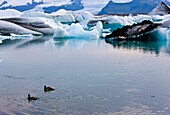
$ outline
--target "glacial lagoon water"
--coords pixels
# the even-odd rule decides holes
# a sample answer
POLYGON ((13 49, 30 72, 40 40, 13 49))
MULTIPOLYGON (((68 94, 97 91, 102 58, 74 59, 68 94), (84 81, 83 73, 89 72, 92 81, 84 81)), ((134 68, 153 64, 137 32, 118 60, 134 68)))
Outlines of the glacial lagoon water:
POLYGON ((151 43, 143 42, 120 42, 113 44, 108 44, 102 39, 82 39, 78 38, 66 39, 54 39, 50 37, 44 37, 46 38, 32 39, 6 40, 0 46, 0 114, 16 114, 20 115, 25 114, 43 114, 52 115, 56 114, 61 115, 67 114, 74 115, 85 115, 89 114, 98 115, 138 114, 170 114, 170 66, 170 43, 167 41, 149 42, 151 43), (55 87, 55 91, 46 93, 42 90, 44 85, 55 87), (38 100, 28 102, 27 97, 28 93, 39 98, 38 100))

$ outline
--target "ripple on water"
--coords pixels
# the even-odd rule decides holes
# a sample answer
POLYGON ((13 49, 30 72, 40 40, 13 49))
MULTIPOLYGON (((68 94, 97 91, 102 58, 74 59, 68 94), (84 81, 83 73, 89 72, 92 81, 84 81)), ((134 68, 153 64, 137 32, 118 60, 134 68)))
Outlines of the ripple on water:
POLYGON ((2 75, 3 77, 11 79, 28 79, 25 77, 21 77, 9 75, 2 75))

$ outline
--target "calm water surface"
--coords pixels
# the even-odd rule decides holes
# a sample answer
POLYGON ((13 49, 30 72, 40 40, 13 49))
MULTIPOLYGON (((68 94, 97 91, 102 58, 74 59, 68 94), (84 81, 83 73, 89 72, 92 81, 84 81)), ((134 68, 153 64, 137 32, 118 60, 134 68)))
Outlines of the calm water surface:
POLYGON ((154 42, 150 43, 138 42, 121 42, 112 44, 108 44, 102 39, 97 40, 83 39, 74 39, 54 40, 49 37, 43 37, 45 38, 35 39, 13 40, 9 41, 7 40, 2 44, 0 44, 0 114, 46 114, 50 115, 59 114, 66 114, 81 115, 94 114, 98 115, 113 114, 170 114, 170 48, 169 42, 154 42), (54 87, 55 91, 47 93, 43 93, 43 86, 46 85, 54 87), (27 97, 28 93, 39 98, 39 100, 28 102, 27 97))

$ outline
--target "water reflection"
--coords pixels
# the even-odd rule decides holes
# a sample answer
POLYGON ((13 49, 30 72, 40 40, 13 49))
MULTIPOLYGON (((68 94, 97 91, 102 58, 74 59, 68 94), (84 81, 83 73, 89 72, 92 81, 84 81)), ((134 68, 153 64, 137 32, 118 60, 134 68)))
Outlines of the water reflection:
POLYGON ((22 48, 29 47, 29 46, 42 44, 47 41, 51 39, 51 36, 44 36, 40 37, 34 37, 36 38, 26 40, 19 44, 18 44, 16 48, 22 48))
POLYGON ((13 46, 18 49, 21 48, 25 48, 36 45, 44 44, 49 47, 56 47, 60 49, 60 48, 65 47, 69 47, 75 49, 81 49, 83 48, 85 43, 88 42, 96 40, 97 39, 89 38, 82 38, 84 39, 78 38, 67 38, 55 39, 51 36, 43 36, 41 37, 37 37, 29 39, 9 39, 3 40, 3 41, 0 45, 0 47, 5 48, 13 46))
MULTIPOLYGON (((165 41, 152 41, 148 42, 144 41, 115 41, 115 43, 114 41, 111 45, 115 48, 121 49, 120 48, 131 50, 139 50, 144 52, 142 53, 149 53, 147 52, 153 53, 159 55, 159 52, 160 54, 162 48, 165 47, 166 47, 167 42, 165 41)), ((169 49, 168 47, 167 49, 169 49)))
POLYGON ((6 39, 4 40, 3 41, 0 45, 0 48, 6 48, 10 46, 12 46, 19 43, 26 40, 21 39, 6 39))
POLYGON ((2 58, 0 58, 0 62, 2 62, 2 58))
MULTIPOLYGON (((87 44, 93 41, 98 42, 98 47, 105 46, 106 46, 107 43, 100 44, 99 42, 104 42, 104 40, 102 39, 84 38, 83 39, 79 38, 67 38, 55 39, 51 36, 43 36, 41 37, 37 37, 29 39, 5 39, 0 45, 0 49, 5 48, 13 46, 16 49, 22 48, 26 48, 31 46, 40 45, 44 45, 48 47, 56 48, 60 49, 64 47, 68 47, 74 49, 80 49, 84 48, 85 44, 87 44)), ((133 50, 143 51, 143 53, 149 53, 158 55, 161 53, 159 52, 164 52, 168 54, 170 54, 170 42, 168 41, 151 41, 147 42, 139 41, 117 41, 110 44, 116 49, 126 49, 130 51, 133 50)))
POLYGON ((82 49, 84 47, 85 43, 87 43, 91 41, 94 41, 94 39, 87 39, 89 38, 85 39, 80 39, 76 38, 78 39, 61 39, 63 40, 59 39, 54 39, 55 46, 59 47, 57 48, 65 47, 69 47, 73 49, 82 49))

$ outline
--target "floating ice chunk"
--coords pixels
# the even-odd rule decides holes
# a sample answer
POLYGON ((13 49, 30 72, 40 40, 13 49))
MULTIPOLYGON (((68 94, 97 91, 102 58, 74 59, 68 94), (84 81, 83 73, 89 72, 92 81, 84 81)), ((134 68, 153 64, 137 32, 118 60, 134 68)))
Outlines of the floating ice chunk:
POLYGON ((75 22, 76 22, 74 14, 74 12, 63 10, 65 9, 62 9, 58 11, 50 14, 54 19, 55 22, 59 22, 58 21, 66 23, 75 22))
POLYGON ((89 36, 85 34, 87 34, 87 31, 83 29, 83 27, 79 24, 72 24, 68 30, 69 36, 76 37, 80 37, 89 36))
POLYGON ((96 16, 94 20, 91 21, 97 21, 98 20, 99 21, 100 20, 104 22, 107 22, 109 24, 119 24, 123 26, 128 25, 133 25, 135 23, 139 23, 143 21, 144 20, 148 20, 152 21, 152 17, 147 15, 143 15, 133 16, 128 15, 130 16, 108 16, 102 17, 104 16, 98 17, 96 16))
POLYGON ((93 19, 94 15, 91 13, 87 11, 85 11, 77 13, 82 17, 83 20, 79 20, 77 21, 81 21, 80 22, 85 20, 89 20, 93 19))
POLYGON ((109 16, 108 18, 107 16, 105 20, 110 24, 119 24, 123 26, 127 25, 131 25, 135 23, 134 19, 132 17, 126 16, 109 16))
POLYGON ((69 34, 68 33, 63 27, 58 26, 55 30, 54 33, 53 37, 56 38, 68 37, 69 34))
POLYGON ((16 10, 12 9, 9 9, 5 10, 0 10, 0 18, 6 18, 15 17, 19 17, 23 14, 22 13, 16 10))
POLYGON ((151 17, 147 15, 138 15, 133 17, 136 23, 140 23, 145 20, 148 20, 153 21, 151 17))
POLYGON ((102 33, 101 37, 105 38, 107 35, 111 34, 111 32, 109 33, 102 33))
POLYGON ((170 14, 162 16, 164 17, 164 20, 169 19, 170 19, 170 14))
POLYGON ((41 18, 42 21, 47 25, 48 25, 53 28, 55 28, 59 25, 52 19, 46 18, 41 18))
POLYGON ((28 29, 31 30, 42 33, 42 34, 47 35, 52 35, 54 32, 54 30, 55 29, 51 28, 56 26, 56 24, 52 19, 42 18, 36 18, 38 17, 30 18, 31 17, 27 18, 23 17, 19 17, 17 18, 10 18, 0 19, 2 20, 13 23, 28 29))
POLYGON ((53 37, 55 38, 66 37, 80 37, 80 38, 84 37, 82 38, 86 37, 90 37, 99 38, 101 34, 103 27, 102 23, 100 22, 98 22, 97 25, 90 30, 88 31, 89 30, 84 30, 83 26, 78 23, 74 23, 69 26, 65 28, 58 26, 55 30, 53 37))
POLYGON ((53 12, 49 15, 55 15, 53 16, 58 15, 64 15, 68 13, 71 13, 71 11, 68 11, 64 9, 61 9, 55 12, 53 12))
POLYGON ((57 21, 64 22, 65 23, 76 22, 75 17, 71 14, 67 14, 63 15, 60 15, 54 16, 54 20, 57 21))
POLYGON ((59 22, 66 23, 76 22, 76 21, 75 17, 79 14, 76 14, 76 13, 72 11, 69 11, 62 9, 60 10, 59 10, 50 14, 49 13, 50 18, 51 18, 56 22, 61 21, 59 22))
POLYGON ((120 17, 121 22, 122 21, 121 25, 132 25, 136 22, 132 16, 123 16, 125 17, 120 17))
POLYGON ((91 12, 83 11, 75 12, 71 11, 67 11, 63 9, 60 10, 54 13, 51 13, 50 16, 53 17, 54 21, 57 22, 59 21, 63 23, 64 21, 64 23, 79 22, 82 24, 80 25, 84 25, 86 26, 89 21, 90 20, 94 17, 93 14, 89 13, 91 12))
POLYGON ((17 34, 28 34, 39 35, 43 35, 41 33, 30 30, 22 27, 13 23, 5 21, 0 20, 0 24, 1 22, 0 27, 0 33, 8 34, 12 33, 17 34))
POLYGON ((163 25, 160 25, 165 28, 168 27, 170 27, 170 15, 161 16, 163 17, 163 20, 159 22, 163 25))
MULTIPOLYGON (((25 12, 20 16, 25 17, 40 17, 46 19, 46 22, 50 20, 51 22, 48 24, 56 25, 54 24, 60 22, 69 23, 78 22, 85 28, 87 27, 87 23, 92 19, 93 19, 94 15, 89 12, 85 11, 78 12, 68 11, 62 9, 54 13, 48 14, 41 12, 33 11, 29 11, 25 12), (52 21, 53 19, 53 23, 52 21)), ((53 25, 52 27, 54 28, 53 25)))
POLYGON ((31 34, 21 34, 23 35, 13 34, 12 33, 10 34, 12 38, 10 39, 24 39, 33 38, 33 35, 31 34))
POLYGON ((170 27, 170 19, 165 19, 167 20, 164 20, 160 22, 162 27, 164 28, 169 27, 170 27))
POLYGON ((102 32, 103 26, 102 22, 100 21, 99 21, 96 26, 97 30, 100 32, 102 32))
POLYGON ((10 33, 10 35, 8 36, 4 35, 6 36, 0 35, 0 44, 2 44, 4 40, 9 40, 22 39, 32 39, 35 37, 31 34, 22 34, 22 35, 10 33))
POLYGON ((81 12, 79 14, 76 18, 76 20, 84 27, 82 28, 87 28, 87 26, 88 22, 94 18, 94 15, 89 12, 85 11, 81 12))
POLYGON ((96 29, 99 33, 99 36, 101 36, 103 28, 103 25, 101 21, 98 21, 96 25, 97 26, 95 26, 89 29, 94 30, 96 29))
POLYGON ((162 21, 164 18, 164 16, 156 15, 151 15, 153 21, 156 22, 162 21))
POLYGON ((77 23, 78 24, 72 24, 68 30, 69 36, 74 37, 93 37, 98 38, 100 35, 99 36, 100 32, 98 30, 98 28, 96 28, 90 31, 86 30, 85 31, 81 25, 77 23))
POLYGON ((52 18, 50 15, 43 12, 31 11, 27 11, 25 12, 20 16, 23 17, 28 17, 26 18, 31 17, 41 17, 48 18, 52 18))

